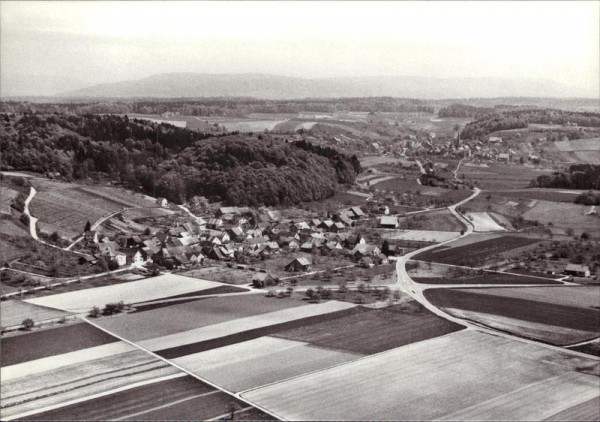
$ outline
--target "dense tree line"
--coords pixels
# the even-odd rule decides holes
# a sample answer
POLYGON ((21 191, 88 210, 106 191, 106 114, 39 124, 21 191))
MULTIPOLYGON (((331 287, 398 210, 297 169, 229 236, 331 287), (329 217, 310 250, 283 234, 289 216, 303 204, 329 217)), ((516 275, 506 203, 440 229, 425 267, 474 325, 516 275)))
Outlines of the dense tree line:
POLYGON ((600 165, 586 164, 575 164, 570 166, 568 173, 556 172, 551 175, 541 175, 531 181, 531 186, 535 187, 550 188, 590 189, 600 189, 600 165))
POLYGON ((557 124, 564 125, 571 124, 586 127, 600 127, 600 114, 588 112, 577 112, 549 109, 523 109, 521 110, 505 111, 500 113, 494 114, 467 124, 461 133, 461 138, 468 139, 482 138, 493 132, 503 130, 526 128, 530 123, 545 124, 557 124))
POLYGON ((318 112, 323 113, 346 112, 420 112, 433 113, 434 109, 423 100, 385 97, 375 97, 371 98, 314 99, 302 100, 263 100, 248 98, 227 98, 136 100, 128 100, 93 102, 67 103, 35 103, 11 101, 0 102, 0 112, 21 114, 28 113, 68 113, 77 114, 100 113, 123 114, 131 113, 148 114, 161 114, 165 112, 178 112, 182 115, 201 116, 243 117, 253 113, 263 113, 296 114, 302 112, 318 112))
POLYGON ((254 136, 234 134, 216 136, 199 133, 165 124, 160 124, 111 115, 26 114, 21 116, 5 114, 0 116, 0 168, 7 170, 24 170, 42 173, 57 172, 66 180, 107 177, 114 181, 120 181, 133 188, 141 187, 155 196, 163 196, 175 202, 182 202, 195 195, 202 195, 234 205, 277 205, 322 199, 333 195, 339 183, 352 183, 360 168, 358 158, 345 156, 332 148, 316 146, 306 142, 289 143, 281 139, 265 135, 254 136))
POLYGON ((438 116, 443 118, 450 117, 454 117, 471 118, 480 119, 489 114, 494 112, 494 108, 479 107, 461 104, 452 104, 448 106, 441 108, 438 112, 438 116))

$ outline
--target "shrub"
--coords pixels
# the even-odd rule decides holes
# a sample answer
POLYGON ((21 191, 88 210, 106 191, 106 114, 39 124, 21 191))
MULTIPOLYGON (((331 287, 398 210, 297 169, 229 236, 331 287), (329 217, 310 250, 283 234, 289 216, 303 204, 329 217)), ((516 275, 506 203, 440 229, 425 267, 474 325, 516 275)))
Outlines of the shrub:
POLYGON ((102 312, 103 315, 111 315, 119 313, 123 311, 124 309, 124 304, 121 300, 120 302, 114 303, 110 303, 106 304, 102 312))
POLYGON ((28 331, 29 331, 33 328, 35 324, 32 318, 27 318, 22 321, 23 330, 28 331))

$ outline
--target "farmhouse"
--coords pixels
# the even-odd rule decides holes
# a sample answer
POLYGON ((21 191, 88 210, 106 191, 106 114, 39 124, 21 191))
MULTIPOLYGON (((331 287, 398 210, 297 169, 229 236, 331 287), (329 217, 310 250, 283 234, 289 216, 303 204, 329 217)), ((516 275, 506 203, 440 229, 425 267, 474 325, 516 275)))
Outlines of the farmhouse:
POLYGON ((295 259, 285 266, 285 270, 288 271, 294 272, 303 271, 310 271, 311 266, 311 262, 308 258, 302 257, 298 257, 300 258, 295 258, 295 259))
POLYGON ((253 277, 252 279, 252 283, 254 287, 261 288, 278 284, 279 280, 268 273, 256 273, 253 277))
POLYGON ((169 206, 168 202, 166 198, 165 198, 160 197, 156 199, 156 203, 161 207, 164 208, 168 208, 169 206))
POLYGON ((590 275, 590 270, 588 266, 585 265, 571 264, 572 263, 568 264, 564 271, 564 274, 580 277, 589 277, 590 275))
POLYGON ((488 140, 491 143, 502 143, 503 141, 501 137, 496 137, 491 136, 488 140))
POLYGON ((391 216, 384 216, 380 218, 379 227, 384 228, 398 228, 398 221, 397 217, 391 216))
POLYGON ((510 160, 510 155, 507 153, 500 153, 498 156, 498 161, 507 162, 511 161, 510 160))

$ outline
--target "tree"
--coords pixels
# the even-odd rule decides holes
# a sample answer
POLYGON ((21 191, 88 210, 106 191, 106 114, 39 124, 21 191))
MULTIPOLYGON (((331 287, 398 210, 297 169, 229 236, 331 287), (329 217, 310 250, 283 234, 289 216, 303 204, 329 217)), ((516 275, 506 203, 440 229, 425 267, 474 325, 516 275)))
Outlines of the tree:
POLYGON ((96 318, 100 316, 101 312, 99 307, 97 306, 93 306, 88 315, 93 318, 96 318))
POLYGON ((91 225, 90 221, 87 221, 84 229, 84 232, 88 232, 91 231, 91 225))
POLYGON ((589 240, 590 238, 590 236, 588 232, 582 232, 581 236, 580 236, 582 240, 589 240))
POLYGON ((565 232, 568 236, 573 236, 574 232, 574 230, 570 227, 566 229, 565 232))
POLYGON ((29 331, 34 327, 35 323, 32 318, 27 318, 22 321, 23 330, 28 331, 29 331))
POLYGON ((389 254, 389 243, 387 239, 383 241, 381 251, 384 255, 388 256, 389 254))

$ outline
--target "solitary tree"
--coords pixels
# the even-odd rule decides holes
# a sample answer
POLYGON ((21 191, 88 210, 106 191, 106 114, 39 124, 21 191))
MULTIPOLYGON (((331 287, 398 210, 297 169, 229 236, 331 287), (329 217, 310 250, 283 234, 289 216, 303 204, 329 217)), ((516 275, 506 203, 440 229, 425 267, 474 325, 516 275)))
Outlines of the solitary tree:
POLYGON ((87 221, 84 229, 84 232, 89 232, 91 229, 91 225, 90 221, 87 221))
POLYGON ((33 327, 35 323, 34 323, 33 319, 29 318, 27 318, 22 321, 22 323, 23 329, 26 331, 30 331, 33 327))

